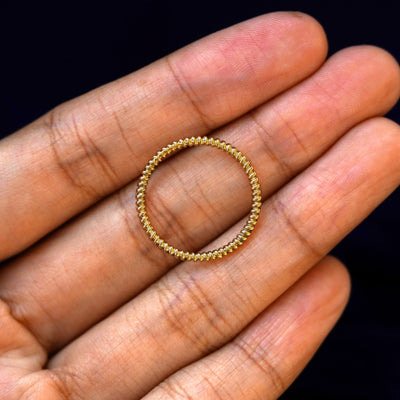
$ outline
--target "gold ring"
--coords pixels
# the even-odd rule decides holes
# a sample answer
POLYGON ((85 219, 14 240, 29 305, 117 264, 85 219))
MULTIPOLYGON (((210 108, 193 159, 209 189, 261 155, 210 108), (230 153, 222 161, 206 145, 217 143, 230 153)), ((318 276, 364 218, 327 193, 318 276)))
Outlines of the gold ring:
POLYGON ((182 260, 195 261, 208 261, 223 257, 232 252, 244 243, 244 242, 252 233, 259 217, 262 201, 260 184, 256 174, 250 162, 242 153, 232 146, 221 140, 204 136, 187 138, 176 141, 159 150, 148 163, 143 171, 138 184, 137 193, 137 208, 140 220, 148 236, 162 249, 166 252, 182 260), (248 176, 252 192, 252 205, 250 215, 244 227, 234 239, 224 246, 215 250, 207 252, 189 252, 178 249, 170 245, 159 236, 151 224, 146 209, 146 190, 151 175, 157 166, 171 155, 176 152, 188 147, 201 146, 203 145, 214 147, 226 151, 240 163, 248 176))

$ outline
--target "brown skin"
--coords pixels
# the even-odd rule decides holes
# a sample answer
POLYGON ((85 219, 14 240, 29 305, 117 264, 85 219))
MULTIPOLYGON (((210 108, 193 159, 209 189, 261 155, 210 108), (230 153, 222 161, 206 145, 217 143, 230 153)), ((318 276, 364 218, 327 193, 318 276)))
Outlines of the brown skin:
MULTIPOLYGON (((314 19, 300 13, 274 13, 250 20, 200 40, 143 69, 60 106, 0 143, 1 194, 0 201, 0 258, 15 256, 0 272, 0 397, 9 400, 122 399, 277 399, 307 363, 339 317, 348 299, 349 276, 340 262, 325 255, 400 184, 400 127, 381 116, 395 104, 400 92, 400 70, 391 56, 381 49, 365 46, 344 49, 325 62, 327 46, 323 30, 314 19), (259 222, 250 240, 229 257, 210 263, 181 263, 161 251, 148 239, 138 221, 134 203, 136 181, 147 160, 162 146, 181 137, 209 134, 230 142, 251 160, 261 180, 264 203, 259 222)), ((247 178, 233 160, 214 149, 189 149, 162 164, 152 178, 148 193, 149 213, 160 234, 173 245, 187 249, 214 248, 229 241, 246 218, 250 200, 247 178)))

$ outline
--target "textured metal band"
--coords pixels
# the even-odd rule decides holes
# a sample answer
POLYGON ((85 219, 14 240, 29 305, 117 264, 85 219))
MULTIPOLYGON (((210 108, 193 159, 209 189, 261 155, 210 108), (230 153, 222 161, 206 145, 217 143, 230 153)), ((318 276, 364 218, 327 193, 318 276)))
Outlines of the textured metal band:
POLYGON ((251 234, 258 220, 262 203, 260 184, 256 174, 250 162, 242 153, 232 146, 222 140, 206 137, 194 137, 182 139, 172 143, 161 149, 148 163, 141 175, 137 191, 137 208, 140 220, 148 236, 162 249, 166 252, 182 260, 197 261, 208 261, 223 257, 238 248, 251 234), (151 175, 157 166, 164 160, 177 151, 188 147, 201 146, 202 145, 214 147, 223 150, 228 153, 239 162, 247 174, 250 182, 252 193, 252 205, 250 215, 244 227, 234 239, 224 246, 215 250, 207 252, 189 252, 175 248, 159 237, 149 220, 146 209, 146 190, 151 175))

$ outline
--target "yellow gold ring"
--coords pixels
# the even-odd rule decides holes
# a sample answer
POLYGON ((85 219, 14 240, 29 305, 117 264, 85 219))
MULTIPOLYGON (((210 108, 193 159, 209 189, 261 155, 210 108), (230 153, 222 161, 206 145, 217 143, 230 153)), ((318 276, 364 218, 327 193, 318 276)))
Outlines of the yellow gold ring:
POLYGON ((244 243, 244 242, 252 233, 259 217, 262 201, 260 184, 256 174, 250 162, 242 153, 232 146, 221 140, 204 136, 187 138, 176 141, 162 148, 148 163, 143 171, 138 184, 137 195, 137 208, 140 220, 148 236, 162 249, 166 252, 182 260, 195 261, 208 261, 223 257, 232 252, 244 243), (212 251, 206 252, 189 252, 175 248, 160 238, 156 231, 151 224, 146 209, 146 191, 150 177, 157 166, 171 155, 176 152, 188 147, 203 146, 215 147, 228 153, 240 163, 248 176, 252 192, 252 205, 250 215, 244 227, 234 239, 224 246, 212 251))

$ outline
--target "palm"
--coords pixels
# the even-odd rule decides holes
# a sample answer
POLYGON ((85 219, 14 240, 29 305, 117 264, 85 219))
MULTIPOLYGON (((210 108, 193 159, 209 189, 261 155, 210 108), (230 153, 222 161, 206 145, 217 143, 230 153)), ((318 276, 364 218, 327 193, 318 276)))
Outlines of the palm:
MULTIPOLYGON (((308 17, 288 12, 263 16, 213 35, 135 73, 63 105, 0 143, 0 165, 2 172, 0 259, 13 257, 0 272, 1 321, 0 338, 0 397, 8 399, 166 399, 277 398, 300 372, 338 318, 346 302, 349 285, 345 268, 333 258, 324 258, 328 251, 396 187, 400 181, 399 128, 392 122, 379 117, 396 102, 400 87, 398 67, 390 56, 376 48, 358 47, 341 51, 323 65, 327 45, 321 27, 308 17), (211 263, 182 263, 158 249, 144 233, 134 207, 137 179, 147 160, 161 147, 178 138, 210 134, 235 145, 250 159, 260 178, 264 203, 257 228, 250 240, 233 254, 211 263)), ((249 209, 249 191, 246 177, 230 157, 203 148, 187 150, 164 163, 154 175, 148 194, 149 212, 160 234, 174 246, 191 250, 219 246, 233 237, 249 209)))

